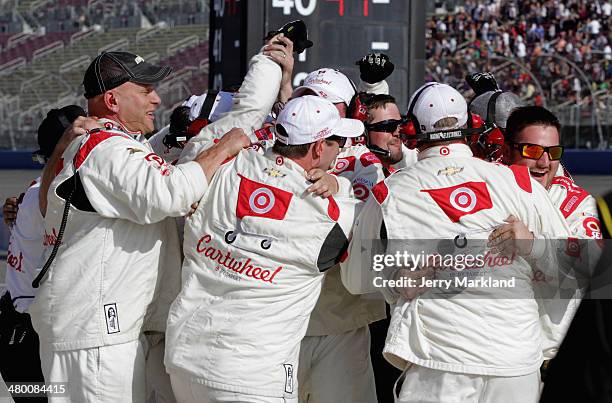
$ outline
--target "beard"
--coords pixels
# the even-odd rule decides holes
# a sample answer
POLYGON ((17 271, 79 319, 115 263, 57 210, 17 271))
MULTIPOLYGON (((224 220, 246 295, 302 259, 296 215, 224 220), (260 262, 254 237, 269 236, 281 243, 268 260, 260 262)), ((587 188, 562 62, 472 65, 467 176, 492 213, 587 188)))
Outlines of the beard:
POLYGON ((398 141, 388 144, 387 148, 391 154, 388 156, 382 156, 381 160, 384 164, 389 165, 393 165, 399 163, 403 158, 403 151, 401 146, 401 142, 398 141))
POLYGON ((396 164, 403 160, 403 155, 401 151, 401 149, 399 152, 395 153, 392 152, 391 155, 387 156, 379 156, 379 158, 383 164, 387 165, 388 166, 396 164))

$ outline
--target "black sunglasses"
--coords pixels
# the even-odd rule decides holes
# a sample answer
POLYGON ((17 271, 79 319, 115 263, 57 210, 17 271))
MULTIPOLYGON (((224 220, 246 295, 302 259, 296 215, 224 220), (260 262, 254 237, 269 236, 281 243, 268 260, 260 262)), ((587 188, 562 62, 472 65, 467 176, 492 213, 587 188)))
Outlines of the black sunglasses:
POLYGON ((385 120, 365 125, 368 130, 371 131, 382 132, 393 133, 397 130, 398 126, 405 122, 401 118, 400 120, 394 119, 385 120))
POLYGON ((334 141, 338 143, 340 148, 342 148, 346 145, 347 139, 346 137, 341 137, 336 135, 332 135, 332 136, 326 138, 327 141, 334 141))

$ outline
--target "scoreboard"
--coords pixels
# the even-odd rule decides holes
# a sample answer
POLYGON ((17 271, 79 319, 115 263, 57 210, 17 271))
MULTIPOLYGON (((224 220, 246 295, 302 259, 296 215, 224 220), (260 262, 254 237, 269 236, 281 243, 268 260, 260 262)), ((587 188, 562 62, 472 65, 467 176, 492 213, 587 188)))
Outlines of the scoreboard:
MULTIPOLYGON (((387 54, 395 66, 394 72, 388 79, 391 95, 396 97, 401 110, 405 110, 409 95, 422 84, 424 75, 425 7, 422 0, 246 0, 213 0, 213 4, 223 4, 226 12, 232 6, 239 9, 232 23, 226 24, 234 30, 231 35, 240 36, 239 40, 228 41, 223 49, 231 54, 224 53, 215 67, 211 56, 210 76, 217 76, 217 82, 211 77, 211 85, 228 84, 228 80, 239 82, 246 72, 246 65, 250 56, 256 53, 263 43, 262 39, 268 31, 278 29, 287 22, 298 19, 303 20, 307 25, 309 38, 315 45, 295 57, 293 84, 296 88, 309 72, 322 67, 338 68, 357 83, 359 79, 359 70, 355 62, 367 53, 380 52, 387 54), (237 68, 227 57, 240 61, 240 77, 230 72, 230 68, 237 68), (236 31, 239 26, 242 30, 239 35, 236 31), (222 67, 228 63, 227 69, 222 67)), ((214 41, 214 31, 213 8, 211 4, 211 41, 214 41)), ((221 35, 227 34, 222 28, 221 35)))

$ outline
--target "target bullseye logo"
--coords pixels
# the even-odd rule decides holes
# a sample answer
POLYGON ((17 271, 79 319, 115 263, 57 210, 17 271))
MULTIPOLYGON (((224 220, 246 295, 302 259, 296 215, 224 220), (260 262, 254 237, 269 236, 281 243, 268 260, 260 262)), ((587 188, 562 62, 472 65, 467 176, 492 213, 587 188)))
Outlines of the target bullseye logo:
POLYGON ((569 256, 575 257, 579 257, 581 253, 581 248, 578 240, 579 239, 571 237, 567 239, 566 249, 565 253, 569 256))
POLYGON ((477 203, 477 197, 474 191, 466 187, 461 187, 454 190, 450 195, 449 201, 454 208, 463 212, 468 212, 472 211, 475 207, 477 203))
POLYGON ((586 231, 586 233, 588 237, 592 237, 601 238, 601 232, 599 220, 593 217, 589 217, 583 221, 583 225, 586 231))
POLYGON ((440 155, 445 156, 449 155, 450 151, 448 147, 444 146, 440 148, 440 155))
POLYGON ((353 184, 353 189, 355 197, 360 200, 365 200, 368 198, 369 194, 369 189, 363 184, 355 184, 354 186, 353 184))
POLYGON ((273 193, 270 189, 264 188, 259 188, 250 195, 249 200, 249 205, 251 209, 255 212, 259 214, 265 214, 269 212, 274 207, 275 201, 275 197, 273 193))
POLYGON ((348 167, 349 163, 348 161, 344 159, 339 159, 341 160, 338 160, 335 166, 335 170, 339 171, 343 171, 344 170, 348 167))
POLYGON ((480 211, 489 209, 493 207, 493 203, 485 182, 467 182, 450 187, 437 189, 423 190, 420 191, 429 193, 435 202, 444 212, 452 222, 459 222, 463 216, 474 214, 480 211))

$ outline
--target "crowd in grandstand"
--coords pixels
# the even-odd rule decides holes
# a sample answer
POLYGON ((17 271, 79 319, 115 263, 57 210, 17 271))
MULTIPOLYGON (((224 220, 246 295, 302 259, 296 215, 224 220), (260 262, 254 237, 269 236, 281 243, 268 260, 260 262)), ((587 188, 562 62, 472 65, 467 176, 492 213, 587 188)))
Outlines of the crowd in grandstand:
POLYGON ((143 16, 152 24, 162 23, 172 26, 176 25, 205 24, 208 20, 208 2, 203 0, 149 1, 137 1, 125 0, 112 2, 80 0, 63 0, 44 3, 35 8, 17 11, 17 7, 15 1, 7 1, 0 13, 0 34, 18 33, 24 30, 24 22, 40 34, 59 32, 73 32, 91 28, 106 29, 141 26, 143 16))
POLYGON ((461 86, 465 74, 483 69, 494 70, 497 66, 504 65, 496 74, 503 78, 505 88, 520 94, 522 98, 542 105, 542 99, 530 72, 538 79, 546 96, 558 101, 579 100, 589 95, 589 84, 593 91, 608 90, 612 79, 612 41, 610 26, 612 19, 612 3, 608 1, 573 0, 569 1, 551 0, 513 1, 490 0, 486 2, 468 1, 450 12, 433 15, 427 25, 427 66, 431 77, 461 86), (585 74, 590 83, 586 84, 578 71, 562 59, 575 63, 585 74), (510 59, 524 65, 528 71, 515 64, 505 63, 510 59), (560 56, 555 58, 545 56, 551 53, 560 56))

